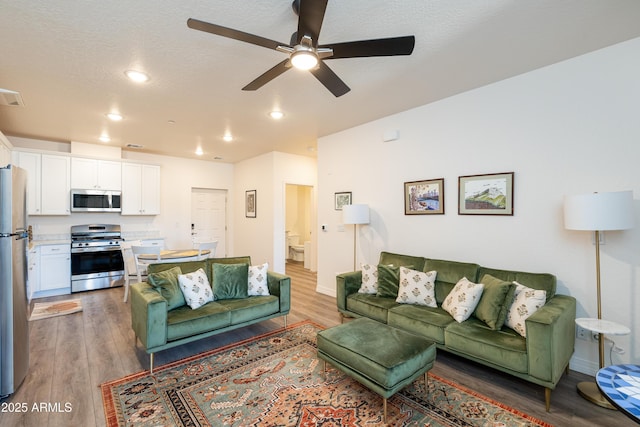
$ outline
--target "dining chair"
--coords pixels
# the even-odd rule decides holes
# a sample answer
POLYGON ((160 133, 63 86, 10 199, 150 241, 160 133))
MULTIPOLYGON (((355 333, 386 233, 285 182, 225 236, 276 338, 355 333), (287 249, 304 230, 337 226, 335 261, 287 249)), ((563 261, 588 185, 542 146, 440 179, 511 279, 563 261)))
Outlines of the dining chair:
POLYGON ((139 246, 142 242, 139 240, 135 240, 131 241, 121 241, 120 247, 123 259, 124 271, 124 285, 125 289, 124 296, 124 302, 127 302, 129 289, 130 275, 133 274, 135 267, 135 260, 131 249, 133 245, 134 246, 139 246))
POLYGON ((160 261, 160 256, 161 250, 160 246, 132 246, 131 249, 134 257, 135 263, 138 282, 142 282, 142 275, 146 275, 147 266, 160 261), (140 255, 155 255, 155 259, 143 260, 139 259, 140 255))
POLYGON ((217 248, 218 241, 204 241, 202 242, 194 242, 194 248, 198 250, 198 260, 201 261, 206 259, 215 257, 216 248, 217 248), (207 255, 207 254, 203 255, 201 251, 208 250, 211 252, 207 255))

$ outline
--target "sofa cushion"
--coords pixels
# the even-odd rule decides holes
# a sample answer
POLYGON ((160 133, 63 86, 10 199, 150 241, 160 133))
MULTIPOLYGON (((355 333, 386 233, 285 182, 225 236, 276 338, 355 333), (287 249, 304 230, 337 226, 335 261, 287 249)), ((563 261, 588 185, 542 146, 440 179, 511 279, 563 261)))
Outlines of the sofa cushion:
POLYGON ((526 340, 511 329, 505 328, 499 331, 490 330, 484 322, 473 317, 462 323, 451 322, 444 331, 446 348, 477 361, 486 362, 521 373, 528 373, 528 361, 526 340))
POLYGON ((362 282, 358 291, 359 293, 370 294, 377 294, 378 288, 378 269, 377 265, 367 264, 361 264, 362 278, 362 282))
POLYGON ((269 295, 268 282, 267 278, 268 268, 268 262, 260 265, 254 266, 249 266, 248 273, 248 295, 251 296, 269 295))
POLYGON ((424 269, 425 259, 422 257, 411 256, 386 252, 382 251, 380 257, 378 264, 387 265, 391 265, 399 267, 402 266, 411 268, 417 270, 422 271, 426 271, 424 269))
POLYGON ((199 269, 194 272, 183 274, 178 276, 179 285, 185 299, 187 305, 193 309, 197 309, 209 302, 213 300, 213 293, 207 278, 206 274, 203 269, 199 269))
POLYGON ((378 267, 378 290, 376 295, 379 297, 396 298, 398 294, 399 284, 399 266, 383 265, 381 263, 378 267))
POLYGON ((440 307, 434 308, 424 306, 412 305, 399 305, 388 310, 388 324, 393 326, 429 339, 441 345, 445 343, 444 330, 451 322, 456 323, 452 316, 440 307))
POLYGON ((538 290, 544 290, 546 293, 546 301, 549 301, 556 293, 556 287, 557 281, 554 275, 546 273, 531 273, 518 271, 502 270, 480 267, 478 274, 478 278, 486 274, 489 274, 504 281, 521 283, 530 288, 538 290))
POLYGON ((503 281, 485 273, 481 281, 484 287, 480 300, 473 314, 477 318, 483 321, 491 330, 498 330, 502 328, 506 318, 508 309, 513 299, 515 285, 511 282, 503 281), (510 297, 509 301, 506 300, 510 297))
POLYGON ((450 314, 458 322, 462 322, 468 319, 474 311, 480 300, 483 290, 483 284, 479 283, 473 283, 464 277, 458 281, 458 282, 443 302, 442 308, 450 314))
POLYGON ((377 297, 376 295, 371 295, 365 294, 355 293, 348 296, 346 302, 346 307, 348 311, 376 320, 383 323, 387 323, 387 318, 388 310, 399 305, 394 299, 390 298, 377 297))
POLYGON ((537 290, 529 288, 521 284, 514 282, 516 286, 514 299, 508 311, 507 318, 505 324, 520 334, 521 336, 526 337, 526 319, 536 312, 537 310, 545 304, 546 298, 546 292, 543 290, 537 290))
POLYGON ((181 268, 177 266, 166 270, 154 273, 148 273, 147 280, 167 301, 168 311, 185 305, 186 302, 178 282, 178 276, 182 274, 181 268))
POLYGON ((465 277, 472 281, 477 281, 479 265, 475 264, 444 260, 430 259, 426 259, 423 271, 430 271, 434 270, 438 272, 436 283, 436 302, 441 305, 446 297, 461 278, 465 277))
POLYGON ((435 296, 435 280, 437 276, 437 271, 423 272, 414 270, 404 267, 400 267, 400 276, 399 287, 396 302, 406 304, 413 304, 422 305, 430 307, 437 307, 435 296))
POLYGON ((240 298, 244 298, 248 297, 248 264, 222 264, 216 263, 212 265, 213 277, 213 282, 212 287, 215 300, 219 300, 240 298))
POLYGON ((231 316, 229 310, 225 307, 215 302, 210 302, 195 310, 190 309, 187 305, 168 312, 167 315, 167 340, 171 341, 225 327, 231 324, 230 320, 231 316))
POLYGON ((267 316, 279 312, 279 299, 275 296, 251 296, 243 299, 228 299, 217 301, 216 302, 230 311, 230 321, 231 325, 236 325, 261 317, 267 316))

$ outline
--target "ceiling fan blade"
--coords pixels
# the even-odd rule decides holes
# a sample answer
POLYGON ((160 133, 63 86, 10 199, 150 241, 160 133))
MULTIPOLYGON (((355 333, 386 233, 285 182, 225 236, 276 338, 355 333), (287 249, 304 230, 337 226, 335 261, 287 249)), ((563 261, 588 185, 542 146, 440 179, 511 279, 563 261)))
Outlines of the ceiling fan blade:
POLYGON ((351 90, 328 66, 321 61, 320 60, 318 68, 310 70, 310 71, 328 90, 332 92, 335 97, 339 97, 345 94, 351 90))
POLYGON ((187 19, 187 25, 189 28, 218 35, 229 38, 275 50, 279 46, 287 46, 287 43, 282 43, 259 36, 233 29, 210 23, 191 18, 187 19))
POLYGON ((346 42, 334 44, 330 46, 320 46, 323 47, 330 47, 333 51, 333 55, 327 59, 333 59, 363 57, 388 56, 405 55, 410 55, 413 51, 415 43, 415 36, 403 36, 399 37, 346 42))
POLYGON ((297 35, 297 41, 299 44, 303 36, 309 36, 312 40, 314 47, 317 47, 319 35, 327 5, 328 0, 300 0, 299 11, 299 15, 297 35))
POLYGON ((261 75, 246 86, 241 89, 247 91, 254 91, 258 89, 291 68, 288 57, 287 58, 270 69, 261 75))

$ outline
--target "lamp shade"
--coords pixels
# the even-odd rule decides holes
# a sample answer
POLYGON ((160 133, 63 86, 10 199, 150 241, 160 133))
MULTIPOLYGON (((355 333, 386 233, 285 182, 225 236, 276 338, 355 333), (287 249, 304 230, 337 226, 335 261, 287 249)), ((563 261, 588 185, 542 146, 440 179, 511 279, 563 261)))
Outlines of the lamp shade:
POLYGON ((368 205, 362 204, 354 204, 350 205, 345 205, 342 207, 343 213, 343 224, 368 224, 370 220, 369 217, 369 209, 368 205))
POLYGON ((581 195, 565 196, 564 203, 564 223, 566 229, 577 230, 603 231, 606 230, 622 230, 632 228, 634 224, 633 209, 633 195, 632 191, 623 191, 619 192, 596 193, 581 195))

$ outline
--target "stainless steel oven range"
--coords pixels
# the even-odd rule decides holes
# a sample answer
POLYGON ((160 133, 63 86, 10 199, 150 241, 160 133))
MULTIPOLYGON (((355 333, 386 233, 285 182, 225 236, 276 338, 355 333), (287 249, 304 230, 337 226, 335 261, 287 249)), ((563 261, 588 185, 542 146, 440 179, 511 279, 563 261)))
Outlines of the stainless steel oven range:
POLYGON ((89 224, 71 226, 71 292, 78 292, 120 286, 124 284, 124 265, 120 245, 122 239, 120 225, 110 224, 89 224))

